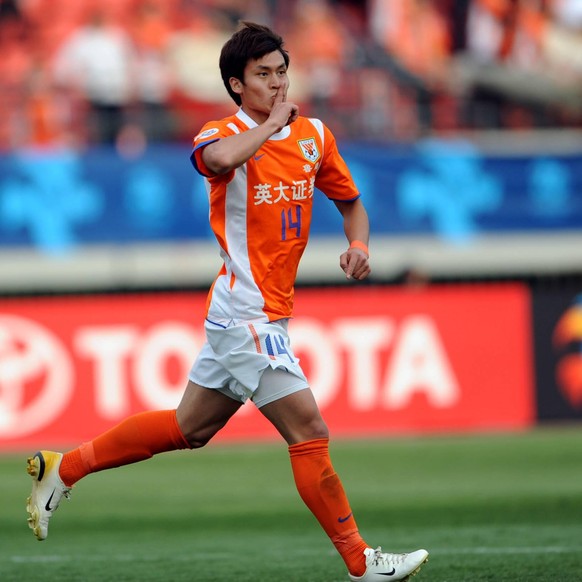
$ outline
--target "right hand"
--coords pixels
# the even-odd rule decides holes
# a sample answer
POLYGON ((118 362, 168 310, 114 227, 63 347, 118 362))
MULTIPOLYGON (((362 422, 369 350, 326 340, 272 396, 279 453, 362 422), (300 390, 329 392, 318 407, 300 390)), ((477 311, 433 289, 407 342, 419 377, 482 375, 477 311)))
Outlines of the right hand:
POLYGON ((268 120, 274 122, 278 128, 277 132, 287 125, 293 123, 297 118, 299 114, 299 107, 294 103, 286 101, 286 89, 282 84, 278 89, 268 120))

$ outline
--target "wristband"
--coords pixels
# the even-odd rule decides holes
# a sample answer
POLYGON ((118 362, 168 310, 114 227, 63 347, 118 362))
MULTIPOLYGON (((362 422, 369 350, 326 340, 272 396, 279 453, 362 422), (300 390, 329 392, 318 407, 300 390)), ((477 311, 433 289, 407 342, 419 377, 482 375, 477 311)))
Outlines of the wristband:
POLYGON ((358 240, 355 240, 350 243, 349 249, 354 248, 364 251, 368 258, 369 258, 369 253, 368 246, 364 243, 358 240))

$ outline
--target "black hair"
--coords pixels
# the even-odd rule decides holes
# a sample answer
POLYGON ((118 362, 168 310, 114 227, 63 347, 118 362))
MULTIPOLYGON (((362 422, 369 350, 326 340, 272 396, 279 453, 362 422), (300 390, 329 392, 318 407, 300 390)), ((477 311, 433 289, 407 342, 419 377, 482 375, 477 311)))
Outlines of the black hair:
POLYGON ((242 21, 241 26, 223 46, 220 54, 219 65, 223 82, 229 94, 237 105, 241 106, 241 96, 232 90, 229 80, 233 77, 243 82, 245 68, 249 61, 259 59, 272 52, 279 51, 283 57, 287 68, 289 64, 289 55, 283 47, 283 38, 266 26, 248 21, 242 21))

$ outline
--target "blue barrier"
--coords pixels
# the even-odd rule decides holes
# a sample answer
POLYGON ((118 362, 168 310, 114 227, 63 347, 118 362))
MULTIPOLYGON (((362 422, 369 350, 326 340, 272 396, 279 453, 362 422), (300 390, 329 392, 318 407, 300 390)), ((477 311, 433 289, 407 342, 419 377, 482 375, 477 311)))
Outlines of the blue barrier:
MULTIPOLYGON (((23 151, 0 157, 0 247, 32 246, 51 253, 63 252, 77 245, 116 244, 139 242, 165 242, 210 239, 207 198, 202 180, 190 166, 188 145, 152 145, 134 159, 123 158, 112 148, 94 148, 84 152, 64 151, 23 151)), ((374 233, 392 235, 433 235, 454 243, 461 243, 480 234, 569 230, 582 228, 582 155, 485 155, 467 143, 430 140, 407 147, 384 146, 365 143, 343 143, 340 148, 364 197, 374 233)), ((319 193, 314 200, 313 237, 338 234, 339 216, 333 204, 319 193)))

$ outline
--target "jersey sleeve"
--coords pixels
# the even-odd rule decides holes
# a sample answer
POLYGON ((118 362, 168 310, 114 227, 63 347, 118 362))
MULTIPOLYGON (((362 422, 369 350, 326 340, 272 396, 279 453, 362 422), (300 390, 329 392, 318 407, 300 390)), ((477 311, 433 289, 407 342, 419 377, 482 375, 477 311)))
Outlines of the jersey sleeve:
POLYGON ((321 164, 316 177, 315 186, 323 192, 330 200, 345 201, 347 202, 356 200, 360 195, 345 161, 339 152, 335 138, 330 130, 324 124, 323 128, 324 146, 324 153, 321 164))
POLYGON ((213 172, 207 168, 201 155, 204 147, 222 138, 234 134, 233 130, 228 127, 224 121, 210 121, 204 125, 199 133, 193 140, 193 149, 190 158, 192 164, 198 173, 205 177, 210 177, 215 176, 213 172))

